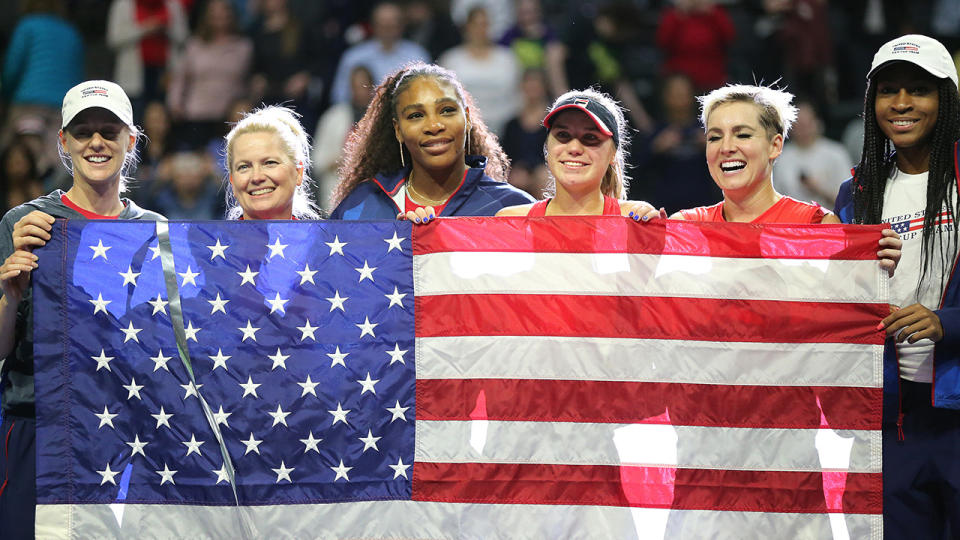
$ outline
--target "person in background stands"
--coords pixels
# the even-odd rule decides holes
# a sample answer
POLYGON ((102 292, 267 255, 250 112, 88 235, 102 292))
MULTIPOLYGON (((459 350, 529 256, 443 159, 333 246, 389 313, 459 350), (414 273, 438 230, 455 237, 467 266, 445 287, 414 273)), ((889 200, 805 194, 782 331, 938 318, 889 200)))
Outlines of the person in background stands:
POLYGON ((349 77, 353 68, 358 65, 364 65, 370 70, 373 80, 378 83, 387 75, 409 62, 430 62, 429 54, 420 46, 407 40, 402 39, 404 28, 403 12, 397 3, 388 1, 379 3, 374 9, 371 16, 371 23, 373 31, 373 37, 346 50, 340 60, 331 88, 331 103, 349 102, 350 96, 349 77))
POLYGON ((812 102, 800 101, 797 106, 798 115, 791 139, 785 144, 782 154, 775 165, 774 170, 777 186, 785 194, 801 200, 811 200, 832 209, 839 184, 849 176, 852 164, 845 148, 841 143, 831 140, 823 136, 823 124, 812 102))

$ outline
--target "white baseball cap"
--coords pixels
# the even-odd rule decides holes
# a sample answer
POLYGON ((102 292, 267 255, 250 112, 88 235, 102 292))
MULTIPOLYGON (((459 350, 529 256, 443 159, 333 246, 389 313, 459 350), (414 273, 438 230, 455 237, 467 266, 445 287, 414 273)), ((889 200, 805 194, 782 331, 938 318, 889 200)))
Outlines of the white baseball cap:
POLYGON ((943 44, 932 38, 923 35, 911 34, 896 38, 886 43, 878 50, 873 59, 867 78, 869 79, 881 68, 891 62, 902 61, 913 63, 937 78, 948 78, 958 87, 958 76, 956 66, 952 57, 943 44))
POLYGON ((120 86, 113 82, 102 80, 91 80, 80 83, 69 90, 64 97, 62 107, 62 129, 66 127, 77 114, 89 108, 98 107, 108 110, 115 115, 124 123, 132 128, 133 124, 132 106, 128 97, 120 86))

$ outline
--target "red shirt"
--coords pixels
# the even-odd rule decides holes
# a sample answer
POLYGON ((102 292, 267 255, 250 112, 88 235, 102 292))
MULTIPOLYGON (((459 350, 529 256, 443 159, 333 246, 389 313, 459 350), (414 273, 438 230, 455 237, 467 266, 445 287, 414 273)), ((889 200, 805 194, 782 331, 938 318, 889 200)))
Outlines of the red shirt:
MULTIPOLYGON (((618 199, 604 195, 604 207, 601 215, 612 215, 619 216, 621 215, 621 211, 618 199)), ((526 217, 544 217, 547 206, 552 199, 545 199, 533 204, 526 217)))
MULTIPOLYGON (((443 204, 437 205, 432 205, 434 208, 436 217, 442 215, 442 211, 446 206, 454 197, 463 185, 469 168, 468 167, 465 171, 460 183, 454 191, 443 204)), ((405 190, 404 199, 404 212, 409 212, 414 211, 418 208, 425 208, 425 205, 421 205, 411 199, 407 190, 405 190)), ((403 185, 405 186, 410 177, 403 179, 403 185)))
POLYGON ((94 213, 80 207, 70 200, 65 193, 61 195, 61 200, 63 204, 83 215, 86 219, 117 219, 119 215, 108 216, 94 213))
MULTIPOLYGON (((425 206, 419 204, 414 201, 410 198, 408 194, 405 194, 405 199, 404 212, 409 212, 414 211, 418 208, 425 208, 425 206)), ((440 205, 435 205, 433 206, 435 213, 435 215, 439 216, 449 201, 447 198, 447 201, 440 205)))
MULTIPOLYGON (((815 224, 821 223, 827 212, 819 204, 802 202, 787 196, 783 197, 762 214, 749 223, 782 223, 815 224)), ((723 201, 714 205, 699 207, 679 211, 685 220, 697 221, 726 222, 723 213, 723 201)))

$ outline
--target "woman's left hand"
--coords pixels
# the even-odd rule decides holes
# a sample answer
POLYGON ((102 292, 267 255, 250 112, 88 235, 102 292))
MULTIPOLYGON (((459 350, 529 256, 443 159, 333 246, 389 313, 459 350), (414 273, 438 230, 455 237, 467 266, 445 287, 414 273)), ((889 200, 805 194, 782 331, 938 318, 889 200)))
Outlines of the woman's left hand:
POLYGON ((647 221, 652 218, 667 218, 666 210, 662 208, 659 210, 655 209, 652 205, 645 201, 620 200, 619 202, 622 214, 636 221, 647 221))
POLYGON ((405 219, 417 224, 425 224, 435 219, 436 215, 434 207, 430 206, 416 208, 415 210, 404 213, 399 213, 396 219, 401 220, 405 219))
POLYGON ((889 228, 882 231, 883 236, 879 241, 879 245, 881 249, 877 252, 878 259, 881 267, 887 270, 890 277, 893 277, 896 268, 902 254, 902 241, 898 233, 889 228))
POLYGON ((940 319, 934 312, 920 304, 916 303, 906 307, 894 310, 889 316, 883 319, 878 327, 878 330, 885 329, 888 336, 895 335, 898 331, 900 332, 896 339, 897 343, 907 342, 913 343, 925 338, 937 342, 943 338, 943 329, 940 319))

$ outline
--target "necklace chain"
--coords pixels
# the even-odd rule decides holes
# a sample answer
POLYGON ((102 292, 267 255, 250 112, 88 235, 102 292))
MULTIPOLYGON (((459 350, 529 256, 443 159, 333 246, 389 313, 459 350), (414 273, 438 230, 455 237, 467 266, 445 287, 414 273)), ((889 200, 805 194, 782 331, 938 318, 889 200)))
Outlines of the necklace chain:
POLYGON ((416 196, 416 198, 420 200, 428 203, 431 205, 437 205, 441 204, 446 203, 450 196, 449 195, 441 199, 432 199, 424 196, 416 190, 413 184, 413 172, 412 169, 406 183, 408 191, 412 194, 416 196))

